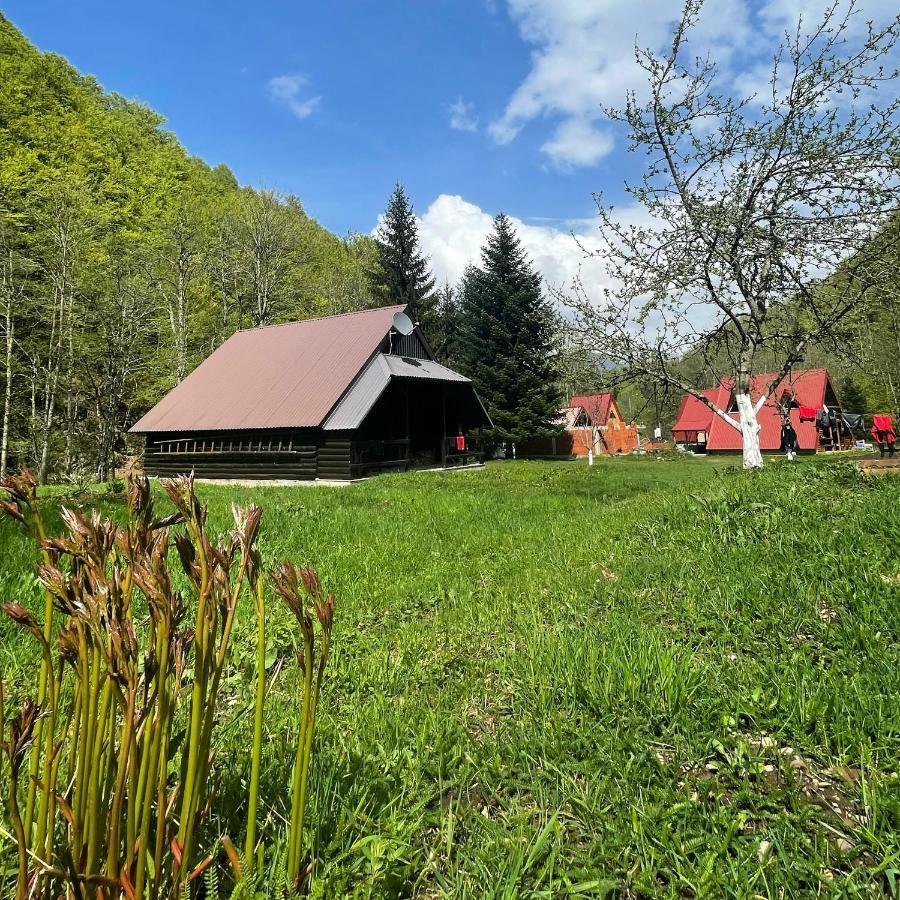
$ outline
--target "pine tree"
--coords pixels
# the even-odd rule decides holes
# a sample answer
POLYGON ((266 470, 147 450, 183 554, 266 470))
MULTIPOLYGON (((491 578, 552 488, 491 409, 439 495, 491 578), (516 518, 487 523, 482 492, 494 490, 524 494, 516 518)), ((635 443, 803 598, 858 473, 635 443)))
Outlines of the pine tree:
POLYGON ((434 331, 429 337, 431 347, 440 362, 451 367, 456 366, 458 361, 460 338, 461 317, 460 294, 459 289, 453 287, 448 281, 437 294, 436 311, 436 321, 434 331))
POLYGON ((508 218, 501 213, 494 221, 494 229, 482 250, 482 266, 468 268, 463 281, 460 359, 462 371, 472 379, 495 425, 493 436, 498 441, 519 441, 552 433, 560 398, 553 358, 554 319, 552 309, 542 292, 540 276, 534 271, 508 218))
POLYGON ((436 323, 436 296, 434 292, 434 279, 429 269, 427 257, 423 256, 420 248, 417 223, 410 201, 402 184, 398 183, 392 194, 376 237, 378 243, 381 272, 375 274, 388 302, 394 304, 407 304, 414 320, 419 322, 427 338, 431 335, 436 323))

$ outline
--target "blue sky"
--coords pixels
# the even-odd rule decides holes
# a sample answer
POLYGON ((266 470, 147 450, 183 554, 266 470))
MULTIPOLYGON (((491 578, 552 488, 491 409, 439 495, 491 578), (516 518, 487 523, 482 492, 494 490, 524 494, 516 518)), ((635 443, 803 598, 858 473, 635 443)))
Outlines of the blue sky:
MULTIPOLYGON (((439 278, 455 279, 476 252, 495 212, 505 211, 517 220, 527 247, 549 283, 562 283, 584 263, 571 231, 591 242, 594 190, 620 201, 622 180, 637 164, 602 114, 602 104, 620 104, 627 89, 641 86, 633 65, 633 42, 662 49, 682 0, 339 0, 325 3, 158 0, 151 3, 115 3, 96 0, 7 0, 2 10, 40 49, 58 52, 109 89, 146 102, 162 115, 187 149, 212 164, 226 162, 242 182, 298 194, 309 213, 335 232, 371 231, 396 179, 404 181, 420 216, 423 241, 439 278)), ((815 16, 826 0, 709 0, 697 38, 737 80, 752 84, 779 31, 802 9, 815 16)), ((866 0, 866 12, 877 16, 893 8, 887 0, 866 0)))
POLYGON ((504 147, 494 143, 482 127, 498 116, 529 69, 529 52, 505 6, 477 0, 423 0, 419 2, 243 3, 180 2, 126 3, 14 0, 3 5, 8 16, 38 47, 65 55, 79 70, 95 75, 105 87, 145 101, 161 113, 186 147, 211 163, 226 162, 243 182, 262 183, 298 194, 314 215, 336 232, 371 229, 396 179, 403 179, 420 208, 442 193, 460 194, 488 210, 530 216, 570 218, 589 214, 592 194, 608 171, 544 172, 539 128, 504 147), (321 98, 305 118, 299 118, 266 87, 273 78, 306 78, 297 100, 321 98), (461 124, 478 130, 456 130, 450 126, 451 106, 461 99, 470 106, 461 124))

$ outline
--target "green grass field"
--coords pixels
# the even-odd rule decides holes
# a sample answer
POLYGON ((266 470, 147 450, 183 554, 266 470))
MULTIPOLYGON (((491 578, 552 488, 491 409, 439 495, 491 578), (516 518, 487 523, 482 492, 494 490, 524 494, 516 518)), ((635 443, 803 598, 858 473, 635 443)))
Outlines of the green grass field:
MULTIPOLYGON (((215 531, 230 526, 230 502, 257 501, 265 508, 261 545, 267 565, 285 557, 314 565, 338 598, 334 648, 324 688, 309 818, 317 856, 313 895, 393 897, 717 897, 898 896, 900 880, 900 478, 862 478, 849 463, 777 463, 751 477, 732 470, 733 461, 623 459, 586 463, 494 463, 481 470, 384 476, 342 489, 200 486, 215 531)), ((254 630, 253 604, 245 597, 227 692, 233 700, 217 746, 222 810, 206 838, 239 830, 246 758, 250 739, 254 630)), ((279 823, 287 808, 291 747, 298 709, 291 619, 273 600, 269 655, 273 670, 285 659, 267 707, 263 799, 270 821, 279 823)), ((12 522, 0 523, 0 597, 38 604, 32 552, 12 522)), ((20 674, 36 654, 9 622, 0 623, 0 662, 12 705, 27 689, 20 674)), ((75 498, 120 516, 122 503, 112 493, 75 498)), ((0 861, 8 872, 11 848, 3 844, 0 861)))

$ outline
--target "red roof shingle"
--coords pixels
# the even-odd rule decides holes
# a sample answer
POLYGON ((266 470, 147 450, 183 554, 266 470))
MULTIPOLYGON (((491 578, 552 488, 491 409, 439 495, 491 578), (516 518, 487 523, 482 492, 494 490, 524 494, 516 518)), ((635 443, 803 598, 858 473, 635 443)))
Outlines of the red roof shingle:
POLYGON ((613 401, 613 395, 609 392, 602 392, 594 394, 572 395, 567 408, 578 409, 583 409, 593 425, 598 426, 603 426, 607 424, 610 408, 613 401))

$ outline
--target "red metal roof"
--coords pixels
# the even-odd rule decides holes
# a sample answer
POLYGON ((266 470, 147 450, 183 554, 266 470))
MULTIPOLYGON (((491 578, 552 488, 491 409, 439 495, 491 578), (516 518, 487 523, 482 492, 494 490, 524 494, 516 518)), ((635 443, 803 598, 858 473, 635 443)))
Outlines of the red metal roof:
POLYGON ((609 412, 614 396, 609 392, 603 392, 594 394, 578 395, 572 395, 567 408, 582 408, 594 426, 602 426, 607 424, 609 412))
MULTIPOLYGON (((682 398, 678 414, 672 429, 673 433, 680 433, 709 432, 714 414, 711 409, 696 397, 690 394, 685 394, 682 398)), ((722 387, 703 390, 701 393, 712 402, 718 404, 722 387)), ((727 403, 727 395, 723 402, 727 403)))
MULTIPOLYGON (((781 444, 781 421, 775 403, 787 392, 792 392, 800 405, 821 409, 824 404, 829 380, 828 372, 824 369, 813 369, 794 373, 786 378, 758 413, 761 449, 765 451, 779 451, 781 444)), ((739 430, 731 426, 693 396, 685 394, 672 432, 708 431, 707 450, 712 451, 742 450, 742 438, 739 430)), ((800 449, 815 450, 818 444, 818 436, 814 422, 800 422, 798 409, 791 410, 791 420, 797 433, 800 449)), ((725 377, 718 387, 702 392, 721 409, 727 410, 731 403, 733 379, 725 377)), ((755 402, 768 390, 776 376, 773 372, 754 376, 751 383, 751 399, 755 402)), ((739 418, 738 413, 728 413, 736 423, 739 418)))
POLYGON ((237 332, 182 381, 130 429, 135 433, 227 430, 319 426, 378 347, 391 327, 393 314, 406 308, 400 305, 237 332))

